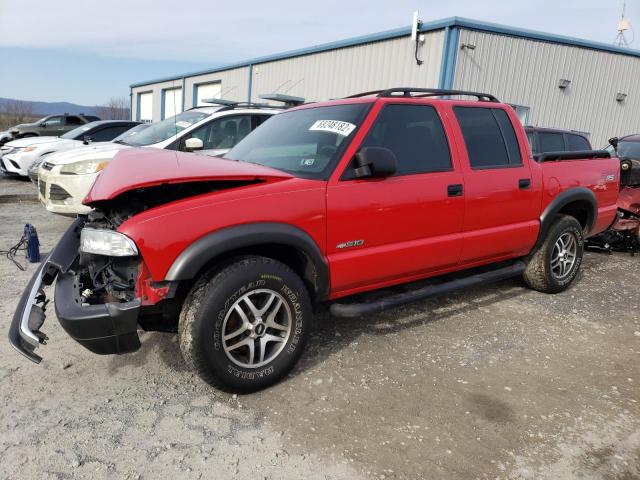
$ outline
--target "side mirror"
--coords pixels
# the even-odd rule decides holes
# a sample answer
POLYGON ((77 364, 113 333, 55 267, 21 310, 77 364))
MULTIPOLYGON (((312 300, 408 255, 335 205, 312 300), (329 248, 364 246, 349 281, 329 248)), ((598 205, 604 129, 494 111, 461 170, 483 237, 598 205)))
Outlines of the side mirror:
POLYGON ((185 150, 188 152, 196 151, 198 150, 202 150, 204 146, 202 140, 198 138, 194 137, 190 138, 185 141, 185 150))
POLYGON ((355 169, 354 173, 356 178, 380 178, 392 176, 397 170, 397 160, 395 154, 389 149, 381 147, 364 147, 355 155, 355 169))
POLYGON ((47 126, 46 122, 40 122, 38 125, 43 128, 46 128, 47 126))
POLYGON ((83 144, 85 145, 89 145, 91 142, 91 136, 85 135, 83 138, 83 144))
POLYGON ((618 137, 613 137, 609 139, 609 143, 617 152, 617 150, 619 139, 618 137))

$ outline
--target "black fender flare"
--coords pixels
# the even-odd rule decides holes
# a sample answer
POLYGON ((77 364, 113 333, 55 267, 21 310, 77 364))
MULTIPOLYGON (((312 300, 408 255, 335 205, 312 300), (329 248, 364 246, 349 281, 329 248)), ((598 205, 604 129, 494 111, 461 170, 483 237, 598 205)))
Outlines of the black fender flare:
POLYGON ((544 240, 551 226, 561 210, 568 205, 575 202, 586 202, 590 207, 587 212, 586 224, 584 230, 586 235, 592 230, 595 224, 597 215, 597 202, 595 194, 590 190, 584 187, 576 187, 564 191, 557 195, 544 210, 540 217, 540 227, 536 244, 534 249, 538 247, 544 240))
POLYGON ((181 281, 195 278, 198 273, 208 262, 221 255, 236 250, 254 246, 268 245, 280 245, 294 248, 306 256, 312 268, 309 279, 313 285, 316 299, 325 300, 329 295, 329 270, 328 265, 319 247, 309 234, 298 228, 289 224, 273 222, 259 222, 228 227, 205 235, 190 245, 176 258, 165 276, 165 281, 181 281))

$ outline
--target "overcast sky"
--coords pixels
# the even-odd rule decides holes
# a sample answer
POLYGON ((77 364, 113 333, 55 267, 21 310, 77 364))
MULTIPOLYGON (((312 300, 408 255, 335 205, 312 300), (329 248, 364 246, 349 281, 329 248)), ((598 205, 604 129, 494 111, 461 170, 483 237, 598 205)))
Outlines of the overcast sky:
MULTIPOLYGON (((103 102, 113 96, 129 95, 128 85, 134 82, 201 69, 272 53, 304 47, 409 25, 413 10, 419 10, 424 21, 458 16, 612 43, 622 7, 621 0, 421 0, 370 0, 366 1, 326 0, 315 2, 287 0, 237 1, 200 0, 0 0, 0 97, 50 101, 69 101, 90 105, 103 102)), ((627 0, 627 17, 640 29, 640 0, 627 0)), ((631 47, 640 49, 640 32, 631 47)))

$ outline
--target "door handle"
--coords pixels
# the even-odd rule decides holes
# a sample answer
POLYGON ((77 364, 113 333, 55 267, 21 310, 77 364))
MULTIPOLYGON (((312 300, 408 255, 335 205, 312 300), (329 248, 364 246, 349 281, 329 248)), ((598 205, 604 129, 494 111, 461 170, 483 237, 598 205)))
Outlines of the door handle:
POLYGON ((531 180, 528 178, 524 178, 526 179, 520 179, 518 183, 519 189, 526 189, 530 188, 531 184, 531 180))
POLYGON ((451 185, 448 185, 447 190, 448 195, 449 197, 453 197, 462 196, 463 192, 463 185, 461 184, 455 184, 451 185))

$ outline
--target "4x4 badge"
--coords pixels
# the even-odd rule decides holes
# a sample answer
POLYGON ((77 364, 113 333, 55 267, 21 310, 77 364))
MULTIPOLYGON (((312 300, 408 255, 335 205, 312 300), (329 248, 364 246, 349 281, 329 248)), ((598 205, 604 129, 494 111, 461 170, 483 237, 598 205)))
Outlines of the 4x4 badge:
POLYGON ((337 249, 341 249, 354 247, 358 247, 364 245, 364 240, 353 240, 355 241, 351 241, 340 243, 336 246, 337 249))

